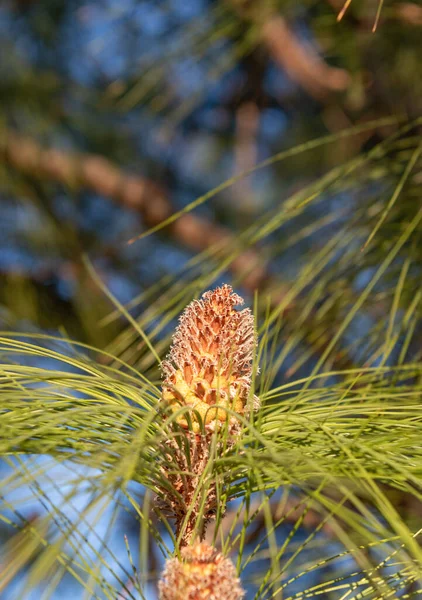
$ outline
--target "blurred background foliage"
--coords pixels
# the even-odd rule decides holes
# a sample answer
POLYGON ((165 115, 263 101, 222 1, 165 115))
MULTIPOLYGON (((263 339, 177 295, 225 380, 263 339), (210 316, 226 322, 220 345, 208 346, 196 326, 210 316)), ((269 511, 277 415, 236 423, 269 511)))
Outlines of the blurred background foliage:
MULTIPOLYGON (((193 297, 219 282, 231 282, 255 309, 259 321, 261 370, 260 387, 269 409, 288 399, 271 390, 287 384, 298 391, 301 381, 312 388, 316 373, 328 372, 311 401, 324 396, 323 385, 353 385, 361 368, 376 369, 380 379, 367 384, 377 398, 385 394, 403 404, 411 397, 416 412, 421 398, 422 230, 421 180, 422 8, 419 3, 394 0, 303 0, 153 0, 10 0, 0 3, 0 322, 5 333, 60 335, 102 350, 87 353, 106 369, 118 369, 120 360, 158 385, 160 373, 145 334, 163 358, 178 314, 193 297)), ((410 490, 384 490, 412 533, 422 526, 420 499, 421 463, 417 461, 410 490)), ((23 524, 49 507, 33 481, 31 491, 21 492, 23 524)), ((24 363, 48 369, 55 357, 16 347, 24 363)), ((1 598, 40 598, 40 591, 22 593, 20 578, 11 576, 1 598)), ((139 542, 138 524, 116 505, 127 518, 122 527, 139 542)), ((5 472, 26 470, 25 462, 4 464, 5 472)), ((404 594, 418 594, 414 579, 401 587, 404 594)), ((324 598, 359 597, 335 592, 320 592, 324 598)), ((5 362, 10 361, 8 342, 0 347, 5 362)), ((65 341, 59 352, 72 355, 74 348, 65 341)), ((310 581, 305 580, 293 592, 303 593, 310 581)), ((76 594, 70 582, 59 593, 76 594)), ((301 536, 304 517, 293 525, 301 536)), ((122 536, 116 544, 127 558, 122 536)), ((27 547, 28 559, 40 550, 27 547)), ((55 586, 42 592, 56 597, 55 586)), ((372 598, 386 597, 374 588, 372 598)))

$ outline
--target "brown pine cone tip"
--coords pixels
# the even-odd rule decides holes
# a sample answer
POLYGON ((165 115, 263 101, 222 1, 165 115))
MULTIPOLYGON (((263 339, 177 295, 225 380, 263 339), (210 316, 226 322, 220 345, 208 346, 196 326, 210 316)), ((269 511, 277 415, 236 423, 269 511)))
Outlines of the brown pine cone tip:
MULTIPOLYGON (((230 285, 224 285, 214 290, 204 293, 201 299, 192 301, 182 314, 173 338, 173 342, 168 357, 162 364, 164 377, 162 399, 170 404, 175 411, 186 405, 191 406, 200 416, 207 430, 211 431, 227 421, 228 415, 224 407, 243 415, 247 414, 248 400, 250 392, 253 359, 257 341, 253 316, 250 309, 235 310, 234 306, 244 304, 243 298, 234 293, 230 285)), ((193 432, 198 433, 201 428, 194 412, 190 414, 193 432)), ((183 428, 189 428, 188 420, 182 415, 177 421, 183 428)), ((254 395, 252 402, 254 410, 259 406, 259 399, 254 395)))
POLYGON ((159 585, 159 600, 241 600, 246 595, 242 588, 233 563, 214 548, 204 542, 183 548, 181 552, 181 560, 174 558, 167 560, 159 585))

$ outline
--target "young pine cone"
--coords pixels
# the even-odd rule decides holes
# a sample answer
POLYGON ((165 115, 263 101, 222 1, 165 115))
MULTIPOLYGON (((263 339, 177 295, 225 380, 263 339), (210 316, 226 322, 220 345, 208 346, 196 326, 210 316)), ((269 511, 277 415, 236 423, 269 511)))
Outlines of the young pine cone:
POLYGON ((181 560, 174 558, 167 560, 159 585, 159 600, 241 600, 245 593, 241 586, 233 563, 214 548, 202 542, 183 548, 181 552, 181 560))
MULTIPOLYGON (((226 408, 242 415, 247 415, 251 382, 253 354, 257 344, 257 338, 254 326, 254 319, 250 309, 235 310, 234 306, 243 304, 243 299, 235 293, 228 284, 214 290, 204 293, 201 299, 191 302, 183 313, 175 333, 169 355, 162 365, 164 377, 162 399, 168 402, 175 411, 186 405, 192 407, 200 416, 199 420, 193 411, 190 414, 193 432, 198 433, 201 429, 200 420, 204 423, 206 431, 212 431, 228 419, 226 408)), ((189 425, 185 413, 178 418, 178 424, 187 429, 189 425)), ((259 401, 255 395, 252 400, 253 408, 257 408, 259 401)))

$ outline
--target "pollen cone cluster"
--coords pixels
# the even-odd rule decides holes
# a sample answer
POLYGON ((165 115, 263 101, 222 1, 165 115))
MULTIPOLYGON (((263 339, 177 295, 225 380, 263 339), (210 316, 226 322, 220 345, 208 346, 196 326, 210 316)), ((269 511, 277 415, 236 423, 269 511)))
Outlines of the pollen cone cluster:
MULTIPOLYGON (((238 311, 233 307, 243 304, 243 299, 235 293, 228 284, 205 293, 200 300, 193 301, 185 310, 181 317, 173 339, 173 343, 167 360, 163 362, 163 399, 176 411, 185 406, 193 408, 189 413, 191 428, 186 413, 182 411, 178 420, 179 425, 198 433, 201 429, 201 420, 206 430, 213 431, 228 420, 233 424, 236 420, 229 416, 227 409, 243 415, 247 412, 250 392, 253 355, 257 342, 254 326, 254 319, 249 309, 238 311)), ((252 400, 253 409, 259 401, 255 396, 252 400)))
POLYGON ((164 375, 162 401, 176 416, 168 421, 168 436, 161 448, 162 463, 161 473, 165 481, 160 485, 157 505, 164 514, 175 522, 175 533, 181 552, 181 560, 174 558, 168 560, 159 586, 161 600, 240 600, 244 595, 232 562, 203 541, 206 527, 219 508, 221 515, 225 507, 217 505, 219 495, 211 466, 215 455, 221 455, 232 447, 242 431, 238 416, 247 416, 251 409, 257 408, 259 401, 251 392, 252 364, 257 343, 253 316, 249 309, 235 310, 234 306, 243 304, 243 299, 234 293, 230 286, 225 285, 205 294, 186 308, 180 319, 167 360, 163 364, 164 375), (221 435, 223 425, 227 427, 227 436, 221 435))
POLYGON ((244 596, 244 592, 240 585, 233 563, 214 548, 203 542, 181 549, 181 560, 175 558, 168 560, 159 585, 160 600, 241 600, 244 596))

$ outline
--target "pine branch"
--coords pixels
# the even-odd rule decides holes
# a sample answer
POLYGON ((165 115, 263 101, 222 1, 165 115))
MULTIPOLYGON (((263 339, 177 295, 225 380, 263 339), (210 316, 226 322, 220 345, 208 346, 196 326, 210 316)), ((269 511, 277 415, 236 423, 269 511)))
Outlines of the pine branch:
POLYGON ((257 27, 259 31, 258 37, 261 43, 267 50, 273 59, 288 75, 291 79, 297 83, 310 95, 320 101, 326 101, 328 97, 334 93, 346 90, 351 80, 349 74, 343 69, 332 67, 325 62, 312 48, 297 37, 284 18, 271 9, 268 2, 267 6, 244 0, 229 0, 231 4, 242 19, 257 27))
MULTIPOLYGON (((139 214, 147 227, 153 227, 161 223, 173 213, 168 194, 163 187, 149 179, 127 173, 106 158, 93 154, 74 154, 54 148, 44 148, 35 140, 12 131, 3 132, 3 138, 0 148, 0 157, 15 169, 39 179, 46 179, 57 182, 72 189, 90 189, 139 214)), ((185 214, 169 226, 167 230, 174 240, 189 249, 199 252, 218 244, 222 248, 235 244, 235 238, 229 230, 193 214, 185 214)), ((263 258, 252 248, 238 254, 229 267, 235 276, 242 276, 243 286, 251 291, 262 286, 266 276, 263 258)))

